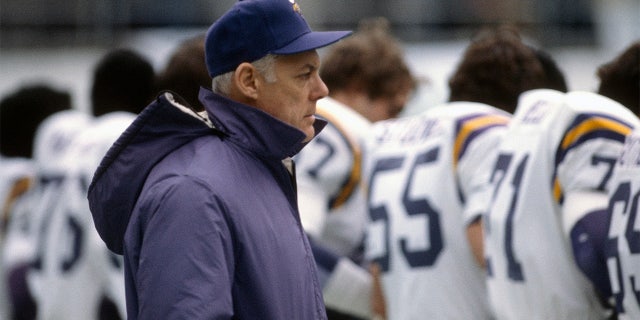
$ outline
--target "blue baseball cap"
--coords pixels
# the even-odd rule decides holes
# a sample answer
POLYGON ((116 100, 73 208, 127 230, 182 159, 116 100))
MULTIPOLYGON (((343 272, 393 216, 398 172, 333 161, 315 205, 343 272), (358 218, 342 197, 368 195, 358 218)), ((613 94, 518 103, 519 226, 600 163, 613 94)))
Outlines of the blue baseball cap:
POLYGON ((312 31, 305 20, 297 3, 293 0, 240 0, 210 27, 206 35, 205 44, 205 55, 206 65, 210 76, 214 77, 233 70, 240 64, 244 62, 253 62, 269 54, 283 55, 299 53, 323 47, 333 43, 349 35, 352 31, 332 31, 318 32, 312 31))

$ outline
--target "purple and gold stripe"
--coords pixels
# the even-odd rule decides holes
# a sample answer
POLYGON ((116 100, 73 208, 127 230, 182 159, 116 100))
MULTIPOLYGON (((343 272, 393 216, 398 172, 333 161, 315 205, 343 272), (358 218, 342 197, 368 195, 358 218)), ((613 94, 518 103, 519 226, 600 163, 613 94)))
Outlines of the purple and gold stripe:
POLYGON ((342 184, 337 194, 330 199, 329 206, 330 209, 334 209, 339 207, 349 200, 359 184, 360 184, 362 171, 362 152, 358 143, 354 141, 340 123, 337 118, 322 109, 317 109, 317 114, 324 118, 340 132, 341 136, 349 147, 350 150, 353 155, 353 163, 349 175, 342 184))
POLYGON ((552 175, 553 195, 555 200, 560 204, 563 199, 563 191, 557 176, 557 169, 559 165, 570 151, 588 141, 598 139, 605 139, 615 141, 623 144, 626 136, 632 131, 632 126, 628 123, 617 118, 607 115, 592 113, 582 114, 576 117, 566 131, 561 142, 558 147, 556 153, 553 176, 552 175))

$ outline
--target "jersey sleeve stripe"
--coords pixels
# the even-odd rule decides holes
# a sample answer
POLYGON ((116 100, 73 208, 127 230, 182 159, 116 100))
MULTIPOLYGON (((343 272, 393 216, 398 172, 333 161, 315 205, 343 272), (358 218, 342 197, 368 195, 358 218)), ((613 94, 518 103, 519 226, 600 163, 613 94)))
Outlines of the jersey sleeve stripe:
MULTIPOLYGON (((561 143, 561 148, 566 151, 570 149, 572 145, 580 144, 582 140, 588 139, 595 133, 601 131, 603 136, 611 136, 608 138, 623 142, 626 135, 631 132, 631 126, 628 124, 619 120, 609 117, 596 115, 592 115, 588 117, 581 116, 570 126, 561 143)), ((592 138, 597 138, 599 134, 597 134, 592 138)))
POLYGON ((324 118, 333 126, 338 130, 348 146, 353 156, 353 161, 349 176, 345 180, 342 184, 337 194, 330 199, 329 204, 329 209, 334 209, 343 205, 351 196, 359 185, 361 180, 362 162, 362 152, 360 147, 340 124, 338 120, 328 112, 324 112, 324 110, 319 108, 317 111, 318 115, 324 118))
POLYGON ((453 152, 454 167, 455 167, 464 154, 467 148, 474 139, 493 127, 504 126, 508 123, 509 118, 505 116, 493 114, 482 114, 468 117, 459 120, 456 126, 456 137, 453 152))
POLYGON ((567 130, 560 144, 556 153, 553 177, 553 192, 554 198, 558 203, 562 203, 563 195, 562 187, 557 177, 557 169, 559 165, 564 159, 568 152, 587 141, 597 139, 606 139, 624 143, 626 136, 632 131, 632 126, 624 121, 605 115, 597 114, 582 114, 576 118, 572 124, 567 130))

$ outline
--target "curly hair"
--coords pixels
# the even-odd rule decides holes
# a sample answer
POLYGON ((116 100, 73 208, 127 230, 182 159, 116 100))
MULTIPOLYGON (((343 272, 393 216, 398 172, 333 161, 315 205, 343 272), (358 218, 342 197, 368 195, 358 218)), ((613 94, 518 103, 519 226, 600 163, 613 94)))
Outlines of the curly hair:
MULTIPOLYGON (((536 51, 523 42, 517 30, 509 26, 501 26, 494 29, 485 29, 475 38, 467 48, 460 63, 449 81, 450 96, 448 101, 471 101, 485 103, 496 107, 511 113, 515 111, 519 95, 523 92, 531 89, 555 87, 547 76, 548 72, 545 68, 556 66, 553 64, 543 65, 536 51)), ((557 77, 563 75, 557 68, 553 80, 558 81, 557 77)), ((561 77, 561 81, 563 84, 565 78, 561 77)), ((551 59, 548 55, 544 59, 551 59)))
POLYGON ((398 42, 390 34, 388 21, 383 18, 374 18, 361 21, 357 30, 353 35, 333 45, 329 52, 325 55, 322 64, 320 75, 330 91, 353 87, 366 93, 370 99, 393 97, 401 90, 413 90, 416 85, 416 80, 404 60, 404 54, 398 42))
POLYGON ((612 61, 601 66, 597 70, 597 75, 600 79, 600 83, 598 93, 608 97, 622 104, 639 116, 640 116, 640 40, 633 43, 624 51, 612 61))

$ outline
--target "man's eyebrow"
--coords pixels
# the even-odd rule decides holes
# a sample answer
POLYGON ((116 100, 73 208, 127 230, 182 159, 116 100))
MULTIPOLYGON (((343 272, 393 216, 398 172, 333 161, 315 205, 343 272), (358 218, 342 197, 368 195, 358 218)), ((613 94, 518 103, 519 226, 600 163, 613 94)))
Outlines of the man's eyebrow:
POLYGON ((318 69, 319 67, 320 66, 311 63, 307 63, 300 69, 307 71, 314 71, 318 69))

